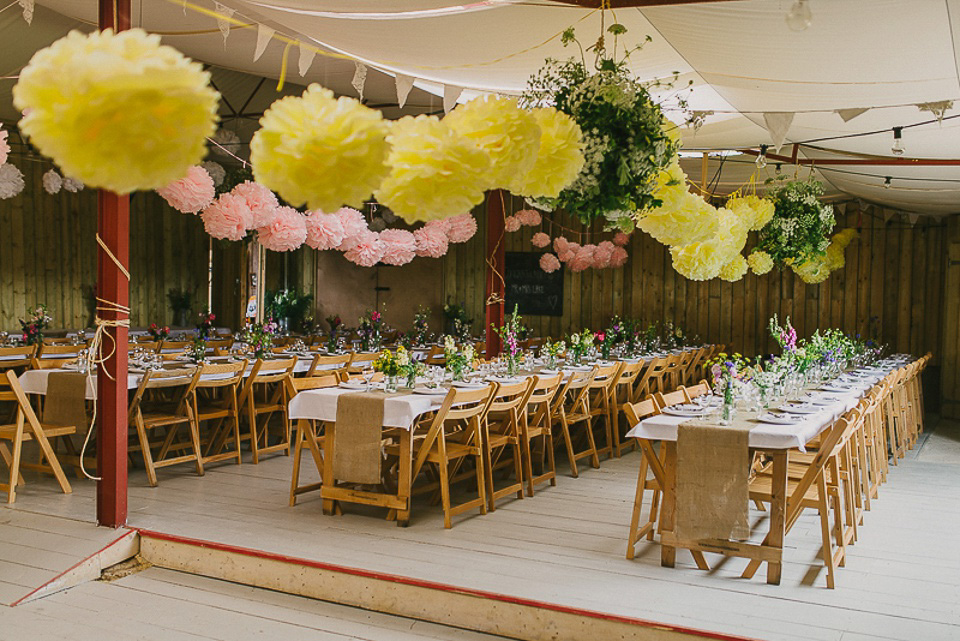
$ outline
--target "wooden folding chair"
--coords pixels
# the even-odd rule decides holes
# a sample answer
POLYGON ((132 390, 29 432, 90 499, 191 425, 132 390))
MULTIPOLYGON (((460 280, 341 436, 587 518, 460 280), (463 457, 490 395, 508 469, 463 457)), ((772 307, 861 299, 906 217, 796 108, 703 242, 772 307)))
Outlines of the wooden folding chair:
POLYGON ((665 380, 670 357, 659 357, 651 360, 642 375, 636 391, 635 398, 640 399, 653 394, 658 391, 669 391, 665 380))
POLYGON ((347 366, 352 356, 351 354, 331 355, 326 355, 316 354, 305 376, 312 377, 333 372, 346 371, 347 366))
POLYGON ((627 430, 622 430, 620 417, 623 412, 623 406, 633 401, 634 397, 634 390, 644 366, 643 361, 635 363, 623 363, 613 389, 611 398, 613 414, 613 444, 614 456, 619 458, 625 450, 629 451, 633 450, 636 444, 632 441, 624 443, 624 436, 627 430))
POLYGON ((548 377, 533 377, 534 383, 527 401, 525 410, 521 414, 521 439, 524 474, 527 485, 528 496, 534 496, 535 486, 548 480, 551 486, 556 486, 555 450, 552 429, 553 422, 552 403, 563 383, 562 374, 558 373, 548 377), (534 438, 543 437, 543 455, 547 462, 541 461, 541 472, 538 476, 534 474, 532 449, 534 438))
POLYGON ((666 393, 658 392, 654 393, 653 398, 659 410, 661 411, 665 408, 672 406, 689 402, 690 400, 685 389, 681 387, 681 388, 671 392, 666 393))
POLYGON ((37 349, 36 345, 19 347, 0 347, 0 372, 7 370, 16 370, 19 372, 31 366, 33 358, 36 354, 37 349))
POLYGON ((76 432, 76 426, 52 426, 42 424, 37 417, 13 370, 6 370, 0 379, 4 384, 0 389, 0 401, 13 401, 17 407, 14 424, 0 425, 0 441, 7 441, 11 442, 12 452, 4 443, 0 442, 0 456, 8 467, 10 480, 6 483, 0 483, 0 489, 7 492, 7 504, 15 502, 17 487, 24 484, 20 471, 24 468, 38 469, 53 474, 63 492, 69 494, 72 490, 54 451, 51 439, 62 437, 68 437, 76 432), (40 464, 28 464, 22 462, 22 444, 32 440, 37 441, 42 456, 40 464))
MULTIPOLYGON (((482 424, 498 387, 493 384, 485 388, 474 390, 451 388, 430 424, 423 438, 415 438, 411 479, 415 479, 426 464, 436 467, 444 516, 444 528, 452 528, 452 516, 478 508, 481 514, 487 514, 485 485, 484 458, 482 448, 482 424), (451 465, 461 466, 467 459, 474 462, 478 497, 456 505, 451 505, 450 490, 451 465)), ((387 453, 396 456, 406 456, 397 445, 387 446, 387 453)))
MULTIPOLYGON (((300 486, 300 473, 303 450, 305 446, 312 455, 318 471, 322 476, 323 464, 323 436, 319 433, 323 426, 322 422, 305 419, 297 419, 293 451, 293 467, 289 500, 290 507, 295 506, 297 496, 304 493, 320 489, 323 484, 319 482, 300 486)), ((301 378, 290 377, 284 383, 287 388, 287 396, 291 400, 299 393, 303 391, 336 387, 347 376, 342 372, 330 371, 317 376, 309 376, 301 378)), ((292 421, 288 416, 288 420, 293 430, 292 421)))
POLYGON ((666 357, 664 369, 659 381, 658 391, 672 391, 678 389, 682 384, 683 370, 681 364, 687 352, 682 352, 678 354, 670 354, 666 357))
POLYGON ((215 364, 203 363, 200 373, 200 377, 192 393, 190 398, 197 424, 208 423, 202 460, 204 465, 215 462, 234 459, 238 465, 242 463, 238 394, 248 362, 244 360, 235 363, 215 364), (225 449, 231 441, 235 447, 232 451, 225 449))
POLYGON ((512 384, 500 384, 485 416, 483 437, 484 467, 486 471, 486 493, 490 512, 495 511, 495 500, 515 493, 518 499, 522 499, 524 478, 521 449, 523 437, 522 416, 526 410, 527 402, 536 384, 536 377, 512 384), (514 469, 514 482, 500 489, 495 489, 493 475, 508 448, 512 450, 512 465, 514 469))
POLYGON ((692 356, 689 363, 685 366, 682 383, 685 386, 693 385, 696 381, 702 379, 701 371, 708 349, 706 348, 699 348, 692 351, 692 356))
POLYGON ((701 396, 707 395, 711 393, 711 389, 707 381, 701 380, 700 382, 694 385, 686 386, 683 388, 686 393, 687 399, 689 401, 701 396))
MULTIPOLYGON (((648 478, 649 457, 658 457, 649 440, 636 438, 641 454, 640 464, 626 552, 626 559, 634 559, 636 543, 645 537, 652 540, 657 520, 659 501, 662 489, 655 477, 648 478), (647 522, 642 527, 638 526, 642 509, 644 494, 648 489, 653 491, 651 506, 647 522)), ((646 418, 659 414, 660 410, 651 397, 637 403, 627 403, 622 407, 630 429, 646 418)))
POLYGON ((178 355, 188 348, 192 346, 194 342, 187 340, 164 339, 160 344, 159 353, 171 355, 178 355))
POLYGON ((366 353, 360 352, 351 353, 351 358, 347 366, 347 372, 350 374, 360 374, 366 369, 371 369, 375 360, 380 356, 380 352, 370 352, 366 353))
POLYGON ((238 401, 249 427, 249 438, 254 464, 258 464, 261 455, 282 451, 289 456, 291 435, 287 412, 289 398, 288 389, 284 383, 293 376, 293 371, 297 364, 297 357, 266 361, 259 359, 255 362, 251 371, 242 387, 238 401), (281 414, 279 441, 273 444, 270 443, 270 418, 277 413, 281 414))
POLYGON ((60 368, 69 363, 77 360, 80 352, 86 348, 85 344, 78 345, 60 344, 49 344, 43 343, 39 348, 31 364, 31 369, 55 369, 60 368))
POLYGON ((128 449, 141 451, 149 482, 154 487, 158 485, 156 469, 193 461, 198 475, 204 474, 197 421, 190 400, 200 376, 200 368, 193 367, 175 370, 155 371, 149 370, 144 373, 129 406, 128 423, 137 434, 138 445, 128 449), (165 428, 166 434, 159 444, 150 442, 150 431, 165 428), (184 444, 176 440, 181 426, 187 426, 188 436, 184 444), (189 453, 169 457, 170 452, 187 449, 189 453), (157 448, 157 454, 153 455, 153 448, 157 448))
POLYGON ((591 425, 592 417, 590 413, 589 398, 590 386, 596 374, 596 367, 587 372, 572 372, 561 389, 555 396, 551 410, 554 422, 559 423, 571 468, 573 478, 578 477, 577 460, 589 457, 592 467, 599 468, 599 458, 591 425), (587 443, 587 448, 579 452, 575 451, 571 434, 571 428, 581 424, 585 425, 584 431, 587 443))
POLYGON ((603 423, 598 432, 604 435, 605 441, 604 447, 596 449, 599 456, 613 457, 614 449, 614 415, 616 411, 616 403, 614 397, 614 391, 621 371, 624 365, 621 361, 610 365, 597 366, 594 378, 589 385, 589 412, 591 416, 590 429, 594 431, 596 440, 597 427, 596 423, 603 423))

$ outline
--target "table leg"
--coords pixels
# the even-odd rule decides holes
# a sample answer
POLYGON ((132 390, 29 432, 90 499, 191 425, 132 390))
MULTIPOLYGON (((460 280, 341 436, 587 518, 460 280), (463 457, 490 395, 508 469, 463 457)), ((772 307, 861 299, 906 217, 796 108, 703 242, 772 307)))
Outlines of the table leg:
POLYGON ((411 429, 401 431, 399 447, 398 478, 397 496, 405 503, 406 509, 398 510, 396 514, 397 526, 406 527, 409 523, 412 486, 413 481, 412 476, 413 457, 412 446, 412 436, 413 426, 411 429))
POLYGON ((661 446, 664 450, 663 467, 664 471, 662 489, 663 495, 660 513, 662 534, 661 539, 661 565, 667 567, 674 567, 676 556, 676 547, 663 544, 663 534, 672 533, 675 526, 676 516, 675 486, 676 480, 676 459, 677 449, 675 441, 662 441, 661 446))
POLYGON ((782 552, 785 535, 785 519, 787 496, 788 456, 788 450, 774 450, 771 454, 773 459, 772 470, 772 482, 770 524, 770 529, 767 539, 767 544, 778 551, 778 560, 774 562, 768 562, 767 573, 767 584, 780 585, 782 566, 782 552))
MULTIPOLYGON (((322 497, 324 496, 326 488, 335 488, 335 482, 333 468, 333 460, 336 424, 335 422, 326 423, 325 432, 325 436, 323 444, 323 464, 322 483, 320 491, 322 497)), ((333 515, 335 512, 335 501, 324 497, 322 501, 322 510, 324 515, 333 515)))

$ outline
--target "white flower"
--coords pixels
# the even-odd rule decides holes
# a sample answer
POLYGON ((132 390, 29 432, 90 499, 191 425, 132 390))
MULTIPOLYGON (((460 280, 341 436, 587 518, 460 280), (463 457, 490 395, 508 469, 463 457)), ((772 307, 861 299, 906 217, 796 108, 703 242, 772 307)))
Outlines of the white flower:
POLYGON ((0 165, 0 199, 8 199, 16 196, 24 190, 24 182, 23 175, 17 167, 9 163, 0 165))

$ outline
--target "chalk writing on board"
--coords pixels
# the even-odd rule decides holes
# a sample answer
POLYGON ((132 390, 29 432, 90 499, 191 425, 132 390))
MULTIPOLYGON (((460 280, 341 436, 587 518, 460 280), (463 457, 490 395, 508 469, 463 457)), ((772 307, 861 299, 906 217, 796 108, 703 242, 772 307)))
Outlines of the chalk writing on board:
POLYGON ((506 252, 505 257, 506 308, 505 313, 511 313, 516 304, 521 315, 534 316, 561 316, 563 300, 563 269, 548 274, 539 267, 540 254, 531 252, 506 252))

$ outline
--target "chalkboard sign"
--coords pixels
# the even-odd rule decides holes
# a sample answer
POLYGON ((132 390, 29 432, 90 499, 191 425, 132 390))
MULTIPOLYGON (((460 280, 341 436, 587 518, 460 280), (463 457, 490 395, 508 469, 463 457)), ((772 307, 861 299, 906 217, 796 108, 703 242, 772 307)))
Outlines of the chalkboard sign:
POLYGON ((505 314, 511 314, 516 304, 521 315, 534 316, 562 316, 563 298, 563 270, 561 269, 549 274, 543 271, 538 264, 541 254, 529 252, 506 252, 505 257, 505 272, 506 298, 505 314))

